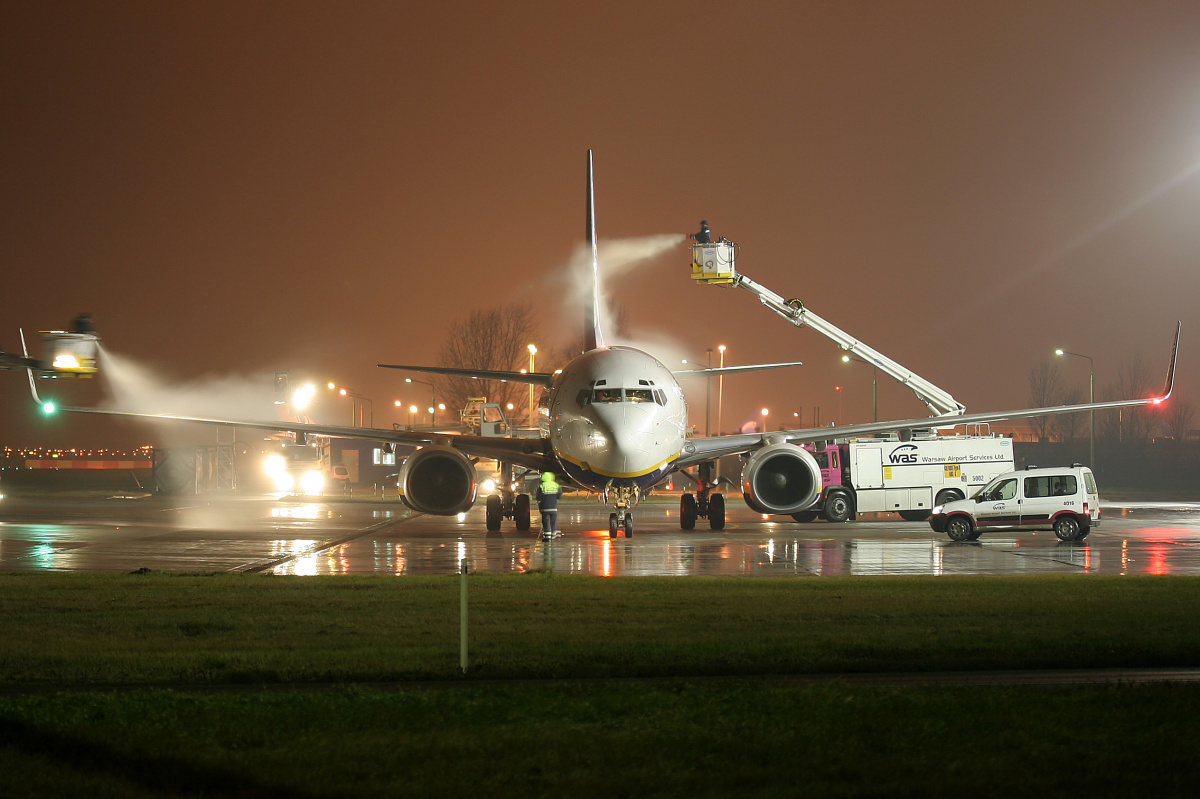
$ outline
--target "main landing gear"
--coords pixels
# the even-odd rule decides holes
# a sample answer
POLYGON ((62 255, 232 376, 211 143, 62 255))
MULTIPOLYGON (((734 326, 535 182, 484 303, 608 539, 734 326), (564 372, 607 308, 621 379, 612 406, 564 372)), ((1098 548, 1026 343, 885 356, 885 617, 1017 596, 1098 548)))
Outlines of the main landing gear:
POLYGON ((681 496, 680 511, 680 525, 683 530, 694 530, 698 518, 708 518, 711 530, 722 530, 725 525, 725 499, 723 493, 711 493, 716 484, 711 480, 712 464, 707 462, 699 465, 700 476, 696 478, 697 486, 696 494, 685 493, 681 496))
POLYGON ((499 531, 504 518, 513 518, 517 531, 525 532, 531 528, 530 495, 513 491, 511 465, 500 463, 501 471, 500 481, 503 487, 499 493, 488 496, 486 500, 486 527, 489 532, 499 531))

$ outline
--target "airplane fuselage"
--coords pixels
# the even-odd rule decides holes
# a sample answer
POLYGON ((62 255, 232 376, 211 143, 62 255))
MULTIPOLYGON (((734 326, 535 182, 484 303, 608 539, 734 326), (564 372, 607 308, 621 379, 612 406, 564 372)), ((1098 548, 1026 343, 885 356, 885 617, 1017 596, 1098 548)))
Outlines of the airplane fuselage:
POLYGON ((635 485, 644 491, 673 470, 683 448, 687 426, 687 408, 682 389, 668 368, 648 354, 632 348, 616 346, 591 350, 570 362, 558 377, 548 397, 548 433, 551 446, 565 473, 576 483, 592 489, 635 485))

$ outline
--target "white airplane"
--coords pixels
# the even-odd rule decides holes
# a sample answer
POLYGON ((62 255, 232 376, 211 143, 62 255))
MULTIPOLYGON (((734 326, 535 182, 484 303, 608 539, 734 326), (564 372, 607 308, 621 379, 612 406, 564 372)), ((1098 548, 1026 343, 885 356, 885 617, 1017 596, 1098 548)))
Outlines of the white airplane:
MULTIPOLYGON (((918 430, 1052 414, 1156 404, 1171 395, 1179 337, 1178 328, 1164 394, 1151 398, 808 429, 688 438, 687 407, 678 378, 730 374, 802 364, 788 363, 672 371, 648 353, 629 347, 607 345, 599 325, 600 291, 596 249, 592 153, 588 152, 587 238, 592 252, 593 298, 587 313, 587 351, 573 359, 558 373, 526 373, 383 364, 379 367, 439 374, 528 383, 543 386, 544 428, 540 439, 510 439, 420 431, 385 430, 275 421, 220 419, 74 408, 65 411, 185 421, 313 435, 362 439, 421 447, 406 459, 400 471, 399 488, 405 504, 421 513, 452 516, 473 507, 478 489, 472 458, 487 458, 540 471, 564 474, 573 485, 599 493, 603 502, 614 507, 609 520, 609 536, 634 534, 632 511, 642 497, 671 473, 737 453, 747 456, 741 479, 742 496, 751 508, 762 513, 791 514, 805 510, 817 500, 823 484, 817 460, 799 444, 877 433, 918 430)), ((487 527, 498 530, 501 514, 514 516, 518 529, 529 529, 529 496, 517 495, 511 514, 503 513, 499 497, 488 497, 487 527)), ((722 529, 725 523, 724 497, 704 481, 700 486, 711 528, 722 529)), ((696 498, 687 493, 681 505, 681 527, 691 530, 696 520, 696 498)))

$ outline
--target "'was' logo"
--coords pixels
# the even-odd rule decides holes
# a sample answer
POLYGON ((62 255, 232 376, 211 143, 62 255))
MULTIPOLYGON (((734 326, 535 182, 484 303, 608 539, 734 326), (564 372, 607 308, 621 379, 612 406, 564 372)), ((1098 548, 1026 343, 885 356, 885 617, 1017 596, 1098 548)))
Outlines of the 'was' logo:
POLYGON ((917 445, 907 444, 896 448, 889 456, 890 462, 894 464, 911 464, 917 462, 917 445))

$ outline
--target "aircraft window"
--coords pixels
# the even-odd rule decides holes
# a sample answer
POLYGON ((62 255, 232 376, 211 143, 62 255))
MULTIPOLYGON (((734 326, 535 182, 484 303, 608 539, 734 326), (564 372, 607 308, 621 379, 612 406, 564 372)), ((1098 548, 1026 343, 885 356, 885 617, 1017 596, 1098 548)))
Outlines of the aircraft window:
POLYGON ((649 389, 625 389, 625 395, 626 399, 632 402, 649 402, 654 401, 653 392, 649 389))
POLYGON ((621 389, 617 388, 596 388, 593 393, 593 402, 601 402, 606 403, 619 402, 621 399, 621 389))
POLYGON ((667 404, 666 392, 661 389, 655 389, 655 399, 658 404, 664 406, 667 404))
POLYGON ((582 389, 577 396, 576 402, 580 407, 585 407, 590 403, 592 390, 590 389, 582 389))

